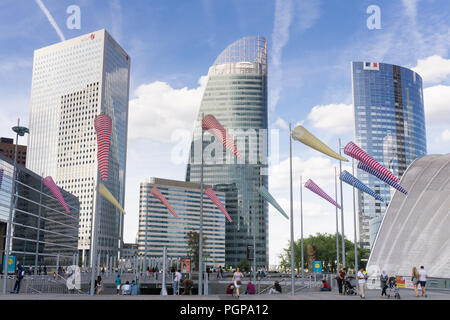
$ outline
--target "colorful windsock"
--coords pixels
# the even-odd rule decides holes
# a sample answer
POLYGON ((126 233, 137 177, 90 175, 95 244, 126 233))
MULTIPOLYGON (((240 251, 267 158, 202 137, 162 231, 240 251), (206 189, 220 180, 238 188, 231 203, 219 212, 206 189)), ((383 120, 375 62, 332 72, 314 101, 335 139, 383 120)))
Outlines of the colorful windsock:
POLYGON ((358 162, 358 168, 368 173, 373 175, 383 181, 387 184, 393 187, 403 193, 407 195, 407 191, 396 182, 392 179, 382 174, 378 171, 374 169, 366 164, 362 162, 358 162))
POLYGON ((354 143, 353 142, 349 142, 345 147, 344 149, 344 153, 348 155, 357 160, 366 164, 370 167, 376 170, 382 174, 395 181, 395 182, 399 182, 399 179, 393 175, 390 171, 385 168, 364 151, 360 148, 354 143))
POLYGON ((326 193, 316 184, 310 179, 305 183, 305 187, 307 188, 321 197, 340 209, 341 209, 341 206, 338 204, 326 193))
POLYGON ((222 203, 220 201, 215 193, 212 188, 207 188, 205 191, 205 193, 211 200, 221 211, 225 216, 229 222, 232 222, 232 220, 222 203))
POLYGON ((384 201, 384 199, 364 184, 359 180, 345 170, 344 170, 339 178, 343 181, 352 186, 353 186, 353 182, 356 188, 364 192, 381 201, 384 201))
POLYGON ((102 180, 105 181, 108 179, 108 159, 110 144, 111 133, 112 127, 112 120, 107 114, 101 114, 96 116, 94 121, 94 125, 97 135, 97 156, 98 166, 102 180))
POLYGON ((312 134, 306 129, 302 125, 296 126, 292 132, 292 138, 299 141, 308 146, 312 148, 333 158, 347 162, 348 160, 340 155, 334 151, 321 141, 312 134))
POLYGON ((125 214, 125 211, 116 199, 106 187, 101 183, 99 183, 99 188, 98 190, 101 195, 113 205, 120 211, 124 214, 125 214))
POLYGON ((3 177, 4 171, 3 169, 0 169, 0 189, 1 189, 3 177))
POLYGON ((264 186, 261 186, 258 191, 260 195, 282 214, 286 219, 289 219, 288 215, 285 212, 273 197, 269 192, 264 186))
POLYGON ((156 186, 154 186, 150 191, 151 194, 163 203, 166 208, 171 212, 174 217, 178 218, 179 216, 176 214, 174 209, 173 208, 164 196, 156 186))
POLYGON ((206 130, 216 137, 217 139, 222 141, 223 146, 230 151, 239 158, 242 158, 238 151, 233 138, 228 134, 224 128, 219 122, 213 115, 210 114, 205 116, 202 120, 202 130, 206 130))
POLYGON ((43 183, 51 192, 57 199, 59 202, 64 208, 67 213, 69 213, 70 212, 68 206, 63 197, 58 187, 50 176, 48 176, 43 179, 43 183))

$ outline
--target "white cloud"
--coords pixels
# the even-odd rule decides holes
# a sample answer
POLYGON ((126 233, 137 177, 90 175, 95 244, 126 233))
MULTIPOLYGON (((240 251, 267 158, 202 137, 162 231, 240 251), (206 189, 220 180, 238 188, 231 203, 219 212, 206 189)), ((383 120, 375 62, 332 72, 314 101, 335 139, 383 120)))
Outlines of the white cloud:
POLYGON ((176 129, 192 131, 194 122, 197 115, 201 100, 207 80, 207 76, 204 76, 199 79, 199 87, 192 89, 186 87, 179 89, 172 88, 168 83, 159 81, 141 85, 135 90, 135 98, 131 99, 129 105, 129 139, 141 138, 169 142, 173 133, 176 129))
POLYGON ((429 87, 424 89, 424 100, 425 116, 427 125, 446 124, 450 123, 450 86, 440 85, 429 87))
POLYGON ((274 126, 276 126, 282 129, 287 129, 289 128, 289 124, 283 119, 280 117, 278 117, 274 124, 274 126))
POLYGON ((320 129, 325 129, 333 133, 338 134, 352 132, 354 119, 353 114, 352 105, 342 104, 330 104, 328 105, 318 105, 313 107, 307 117, 312 123, 313 127, 320 129))
POLYGON ((450 141, 450 130, 448 129, 446 129, 442 132, 441 137, 444 141, 450 141))
POLYGON ((428 57, 424 59, 419 59, 416 67, 411 69, 416 72, 423 78, 424 82, 431 83, 436 83, 446 79, 450 74, 450 59, 445 59, 438 55, 434 55, 428 57))
MULTIPOLYGON (((334 166, 338 166, 338 162, 324 157, 316 156, 305 160, 298 157, 292 157, 293 177, 293 185, 298 186, 301 175, 304 184, 308 179, 311 179, 327 192, 333 189, 324 189, 334 184, 334 166)), ((270 190, 289 190, 290 186, 290 166, 289 157, 287 159, 272 167, 269 182, 270 190)), ((351 168, 343 167, 343 169, 351 172, 351 168)))

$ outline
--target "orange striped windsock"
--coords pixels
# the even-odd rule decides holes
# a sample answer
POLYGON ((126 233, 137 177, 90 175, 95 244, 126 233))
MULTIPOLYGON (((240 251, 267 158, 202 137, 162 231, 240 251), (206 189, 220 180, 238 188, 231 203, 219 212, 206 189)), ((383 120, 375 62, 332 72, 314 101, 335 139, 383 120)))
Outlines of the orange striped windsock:
POLYGON ((176 214, 174 209, 173 208, 164 196, 156 186, 154 186, 150 191, 151 194, 163 203, 166 208, 171 212, 174 217, 178 218, 179 216, 176 214))
POLYGON ((105 181, 108 179, 108 160, 110 144, 111 133, 112 127, 112 120, 107 114, 101 114, 96 116, 94 121, 94 125, 97 135, 97 144, 98 148, 97 155, 98 166, 102 180, 105 181))
POLYGON ((222 141, 223 146, 230 151, 239 158, 242 158, 238 151, 234 141, 233 137, 228 134, 224 128, 219 122, 213 115, 210 114, 205 116, 202 120, 202 130, 206 130, 216 137, 217 139, 222 141))
POLYGON ((292 138, 299 141, 308 146, 316 150, 333 158, 347 162, 348 160, 340 155, 334 151, 321 141, 312 134, 306 129, 302 125, 296 126, 292 132, 292 138))

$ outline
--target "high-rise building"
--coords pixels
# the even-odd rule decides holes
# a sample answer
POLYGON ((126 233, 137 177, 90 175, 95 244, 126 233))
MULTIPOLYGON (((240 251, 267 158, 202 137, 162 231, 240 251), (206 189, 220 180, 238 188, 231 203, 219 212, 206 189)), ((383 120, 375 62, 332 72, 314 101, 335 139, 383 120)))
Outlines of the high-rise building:
POLYGON ((11 241, 9 247, 9 255, 15 258, 16 263, 20 262, 23 266, 36 268, 45 265, 51 273, 56 270, 58 266, 67 266, 75 264, 78 251, 79 203, 78 198, 63 189, 58 188, 68 207, 69 212, 67 212, 50 190, 43 182, 43 178, 19 164, 16 169, 15 192, 12 192, 14 165, 14 161, 0 154, 0 256, 3 257, 6 244, 7 228, 9 221, 12 194, 14 194, 12 216, 11 241))
MULTIPOLYGON (((14 140, 10 138, 6 138, 2 137, 0 139, 0 153, 14 161, 15 153, 15 147, 14 140)), ((21 164, 21 165, 25 166, 26 160, 27 146, 22 145, 18 145, 17 148, 17 163, 21 164)))
POLYGON ((124 204, 128 110, 130 57, 104 29, 88 34, 36 50, 34 56, 28 143, 27 167, 40 174, 53 177, 55 182, 61 187, 80 198, 80 226, 78 244, 84 258, 90 256, 92 218, 96 219, 95 223, 98 228, 98 249, 103 261, 107 256, 117 256, 123 233, 123 216, 106 200, 95 191, 99 180, 97 161, 97 145, 94 118, 103 112, 112 118, 112 128, 109 155, 109 173, 107 181, 102 181, 123 208, 124 204))
POLYGON ((247 259, 247 248, 256 242, 256 261, 258 266, 268 266, 268 210, 267 205, 257 192, 261 185, 267 186, 267 131, 268 125, 267 102, 267 42, 265 38, 258 36, 241 39, 228 46, 218 57, 209 69, 207 83, 194 128, 190 156, 185 180, 200 183, 201 169, 201 154, 200 150, 204 150, 204 183, 215 186, 226 193, 226 208, 232 219, 232 223, 226 223, 226 264, 235 266, 242 260, 247 259), (212 114, 235 139, 242 159, 238 159, 221 145, 210 133, 205 132, 203 147, 200 141, 202 133, 201 119, 208 114, 212 114))
MULTIPOLYGON (((163 248, 167 247, 167 258, 183 258, 192 255, 192 249, 189 245, 187 236, 190 231, 198 233, 200 228, 200 186, 196 183, 155 178, 151 178, 150 182, 140 183, 140 196, 138 246, 139 254, 148 258, 161 258, 163 254, 163 248), (160 200, 150 194, 150 190, 156 186, 173 208, 178 218, 172 215, 160 200)), ((203 195, 203 230, 204 244, 203 255, 207 266, 224 267, 225 263, 225 216, 208 197, 203 195)), ((225 204, 225 196, 223 192, 215 191, 220 203, 225 204)), ((193 261, 196 266, 199 261, 193 261)))
MULTIPOLYGON (((415 159, 426 155, 426 136, 424 114, 422 79, 417 73, 409 69, 395 65, 373 62, 352 62, 351 66, 353 93, 355 142, 364 150, 400 179, 407 168, 415 159)), ((376 200, 366 193, 358 192, 360 245, 369 249, 373 243, 383 216, 391 198, 391 187, 377 178, 359 169, 356 174, 360 180, 384 198, 385 202, 376 200)))

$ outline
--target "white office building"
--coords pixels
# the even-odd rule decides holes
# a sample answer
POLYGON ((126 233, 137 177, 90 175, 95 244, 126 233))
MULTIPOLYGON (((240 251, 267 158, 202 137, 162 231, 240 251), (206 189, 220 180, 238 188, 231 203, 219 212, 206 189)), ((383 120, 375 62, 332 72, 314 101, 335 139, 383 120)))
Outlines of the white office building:
POLYGON ((28 146, 26 167, 43 176, 52 176, 57 185, 78 197, 80 201, 80 223, 78 247, 83 258, 90 257, 92 216, 96 220, 98 235, 97 247, 103 261, 109 256, 117 256, 121 245, 123 232, 123 218, 118 210, 95 192, 97 184, 100 179, 97 163, 97 144, 94 126, 94 118, 101 113, 109 115, 112 120, 112 127, 109 157, 109 170, 108 181, 102 181, 122 206, 124 206, 129 89, 130 57, 105 30, 101 30, 39 49, 34 52, 28 146))

